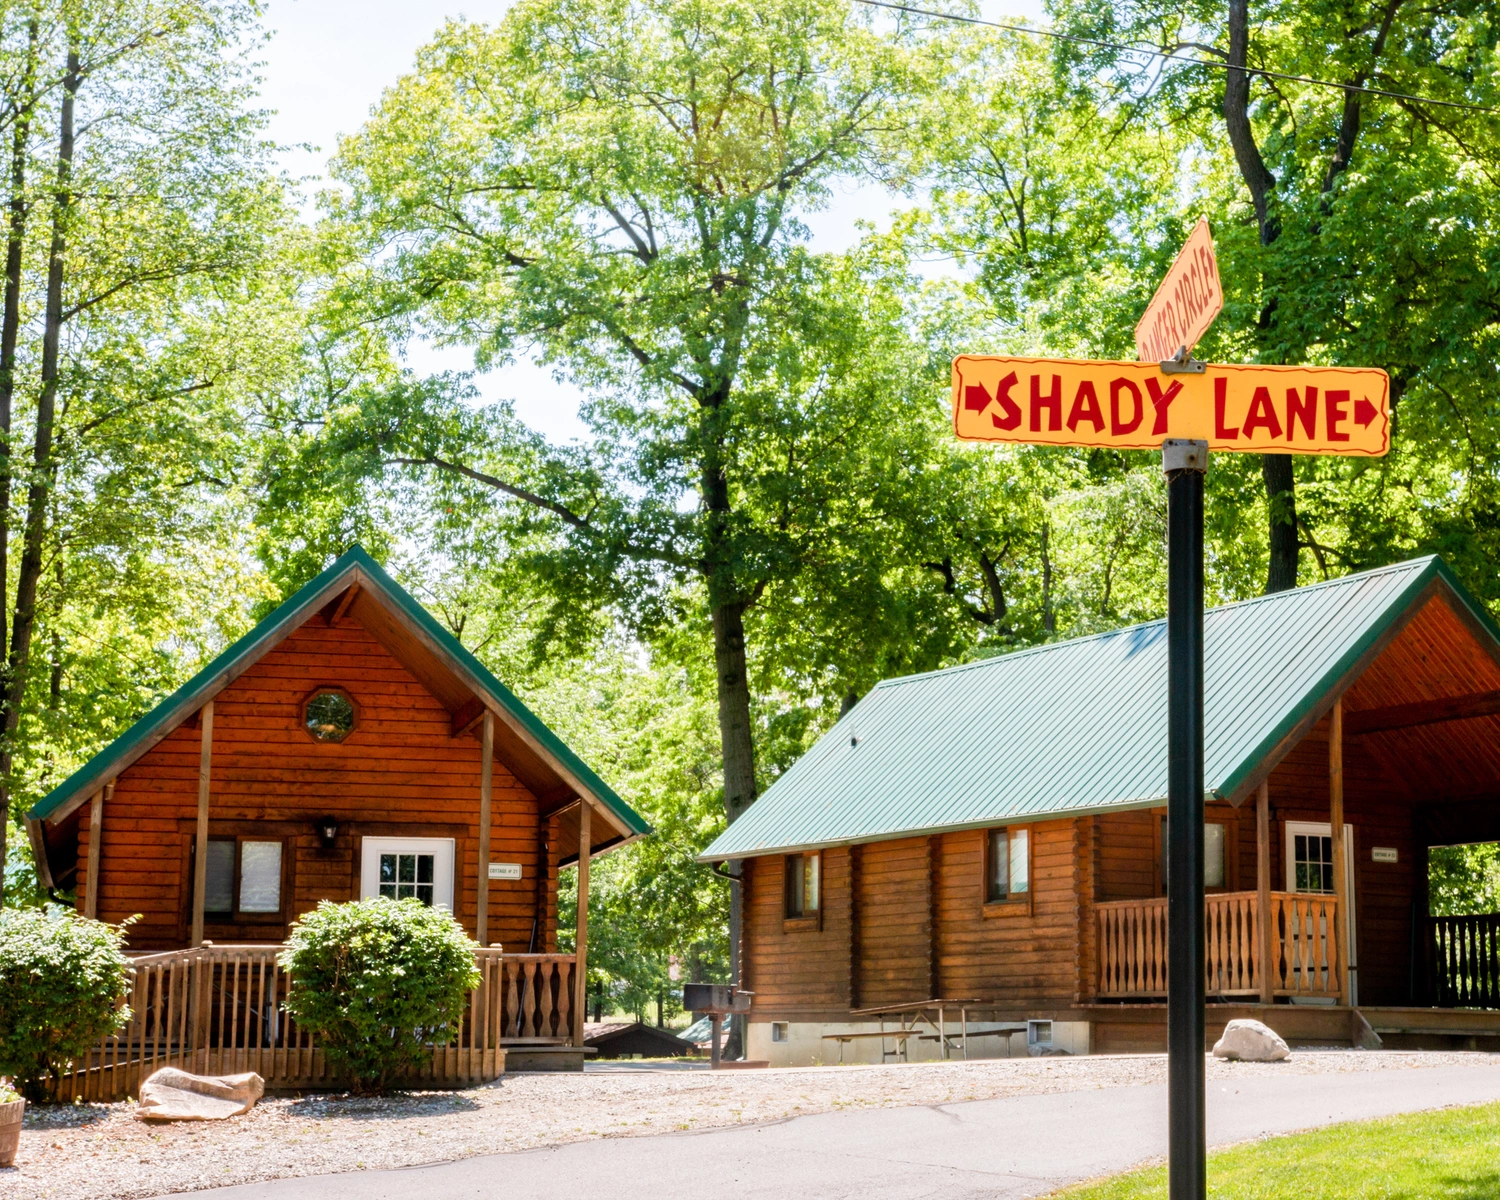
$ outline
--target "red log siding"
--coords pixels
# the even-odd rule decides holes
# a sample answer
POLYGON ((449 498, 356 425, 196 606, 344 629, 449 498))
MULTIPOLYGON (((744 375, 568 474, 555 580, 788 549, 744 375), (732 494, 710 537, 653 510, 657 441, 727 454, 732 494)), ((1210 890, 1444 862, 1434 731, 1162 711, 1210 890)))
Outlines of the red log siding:
POLYGON ((1161 894, 1158 835, 1161 808, 1102 815, 1096 818, 1101 846, 1097 901, 1103 902, 1154 897, 1161 894))
MULTIPOLYGON (((359 838, 366 835, 456 836, 455 910, 468 932, 474 933, 480 763, 477 737, 452 738, 450 713, 372 636, 349 616, 331 629, 316 616, 244 673, 215 699, 209 832, 250 832, 254 824, 291 835, 292 916, 308 911, 322 899, 344 900, 358 895, 357 861, 359 838), (358 705, 358 728, 341 744, 316 743, 301 727, 302 702, 313 690, 323 685, 343 687, 358 705), (334 850, 322 851, 310 823, 323 814, 336 816, 342 825, 334 850)), ((189 935, 189 849, 196 820, 200 736, 190 724, 176 730, 122 774, 104 813, 98 916, 111 922, 141 913, 129 936, 133 949, 183 946, 189 935)), ((489 940, 525 950, 537 909, 540 842, 536 799, 501 762, 493 773, 492 859, 523 863, 524 880, 491 883, 489 940)), ((210 940, 280 940, 284 926, 208 926, 210 940)), ((555 942, 555 872, 548 872, 544 940, 549 947, 555 942)), ((82 808, 78 879, 86 877, 88 805, 82 808)))
POLYGON ((784 917, 784 857, 777 855, 748 860, 745 865, 745 978, 747 987, 755 993, 755 1011, 795 1012, 800 1020, 839 1019, 849 1012, 850 927, 849 922, 850 850, 842 848, 824 851, 820 921, 785 922, 784 917))
POLYGON ((941 984, 945 996, 1020 1003, 1047 999, 1071 1003, 1075 992, 1078 919, 1074 820, 1061 820, 1031 824, 1031 900, 1029 916, 1024 909, 988 916, 983 901, 983 863, 985 831, 979 830, 944 835, 940 909, 942 928, 941 984))
POLYGON ((859 909, 859 938, 857 966, 861 1007, 873 1007, 929 999, 931 918, 928 847, 926 838, 912 838, 864 845, 860 867, 860 889, 855 901, 859 909))

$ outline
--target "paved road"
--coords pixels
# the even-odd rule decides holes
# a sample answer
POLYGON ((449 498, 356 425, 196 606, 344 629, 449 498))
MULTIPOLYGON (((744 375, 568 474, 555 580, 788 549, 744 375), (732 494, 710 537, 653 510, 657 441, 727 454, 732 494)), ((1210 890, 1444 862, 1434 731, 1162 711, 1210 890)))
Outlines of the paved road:
MULTIPOLYGON (((767 1125, 635 1138, 608 1139, 421 1167, 284 1180, 215 1190, 214 1200, 471 1200, 533 1196, 608 1195, 611 1200, 692 1200, 730 1196, 737 1200, 784 1200, 789 1196, 839 1200, 959 1200, 1039 1196, 1067 1182, 1120 1170, 1166 1152, 1165 1088, 1149 1086, 807 1116, 767 1125)), ((1500 1099, 1500 1065, 1479 1065, 1300 1076, 1210 1083, 1207 1133, 1212 1144, 1233 1142, 1340 1121, 1500 1099)))

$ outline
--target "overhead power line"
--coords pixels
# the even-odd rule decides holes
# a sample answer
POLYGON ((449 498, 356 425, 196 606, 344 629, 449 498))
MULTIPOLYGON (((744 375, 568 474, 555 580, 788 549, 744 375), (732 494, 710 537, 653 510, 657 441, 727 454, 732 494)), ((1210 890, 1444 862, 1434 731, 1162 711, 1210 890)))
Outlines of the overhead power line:
POLYGON ((1384 89, 1342 83, 1254 67, 1239 67, 1211 58, 1185 55, 1172 51, 1130 45, 1005 22, 992 21, 964 15, 928 10, 886 0, 858 0, 859 3, 914 15, 966 24, 990 27, 1030 35, 1194 65, 1210 67, 1291 82, 1295 82, 1347 92, 1355 92, 1387 98, 1488 114, 1500 114, 1500 109, 1464 102, 1427 97, 1384 89))

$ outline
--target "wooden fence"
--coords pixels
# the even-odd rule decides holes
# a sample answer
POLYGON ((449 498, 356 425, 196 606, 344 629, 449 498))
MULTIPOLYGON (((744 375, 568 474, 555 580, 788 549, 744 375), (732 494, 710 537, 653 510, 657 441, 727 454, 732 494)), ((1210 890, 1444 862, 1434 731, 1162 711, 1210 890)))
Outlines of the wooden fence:
MULTIPOLYGON (((1155 999, 1167 995, 1167 902, 1165 898, 1107 902, 1097 906, 1098 958, 1098 994, 1101 999, 1155 999)), ((1339 991, 1338 948, 1333 932, 1337 907, 1334 898, 1326 895, 1272 892, 1270 912, 1273 932, 1272 993, 1277 996, 1337 997, 1339 991)), ((1206 991, 1211 996, 1260 996, 1262 957, 1255 892, 1209 894, 1205 902, 1206 991)))
MULTIPOLYGON (((119 1033, 96 1044, 59 1083, 58 1098, 109 1101, 138 1095, 140 1082, 161 1067, 172 1065, 197 1074, 215 1075, 254 1071, 272 1088, 339 1087, 315 1038, 282 1009, 289 980, 276 961, 281 945, 211 946, 135 957, 127 999, 132 1017, 119 1033)), ((455 1039, 436 1047, 409 1084, 439 1087, 487 1081, 503 1073, 506 1043, 568 1042, 575 962, 573 955, 507 955, 494 947, 475 951, 482 982, 472 993, 455 1039)))
POLYGON ((1500 1008, 1500 913, 1430 917, 1429 960, 1429 985, 1431 1002, 1438 1007, 1500 1008))

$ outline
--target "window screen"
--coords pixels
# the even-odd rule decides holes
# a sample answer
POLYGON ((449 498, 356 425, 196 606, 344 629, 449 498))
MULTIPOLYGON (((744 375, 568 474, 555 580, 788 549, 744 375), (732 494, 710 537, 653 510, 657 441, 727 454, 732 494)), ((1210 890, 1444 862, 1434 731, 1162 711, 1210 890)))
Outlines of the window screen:
POLYGON ((206 914, 229 914, 233 913, 236 842, 232 840, 211 840, 207 843, 206 880, 204 896, 204 910, 206 914))
POLYGON ((1211 888, 1226 886, 1225 873, 1225 826, 1217 823, 1206 823, 1204 829, 1204 886, 1211 888))
POLYGON ((239 910, 246 913, 279 913, 282 907, 280 894, 282 857, 282 843, 278 841, 243 841, 241 845, 241 868, 239 894, 239 910))

